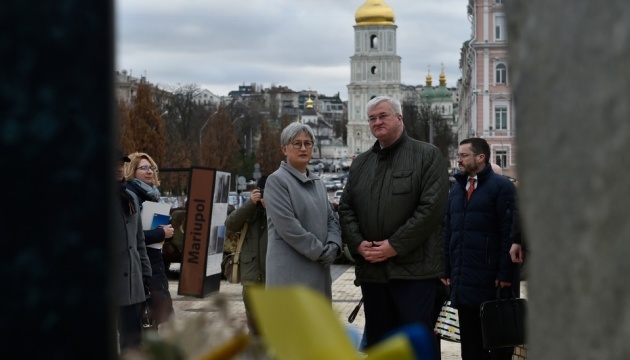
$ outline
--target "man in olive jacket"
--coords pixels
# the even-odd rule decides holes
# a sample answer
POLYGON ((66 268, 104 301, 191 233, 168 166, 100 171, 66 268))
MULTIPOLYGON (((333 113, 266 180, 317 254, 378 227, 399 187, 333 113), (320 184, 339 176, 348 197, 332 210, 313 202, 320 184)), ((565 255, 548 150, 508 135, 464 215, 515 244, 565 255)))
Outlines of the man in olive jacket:
POLYGON ((252 334, 258 334, 258 331, 254 324, 248 300, 246 286, 253 284, 265 284, 266 276, 266 257, 268 240, 267 219, 263 194, 267 176, 262 176, 257 183, 258 188, 251 191, 250 197, 242 206, 231 213, 226 220, 226 229, 232 232, 240 232, 247 222, 248 226, 239 257, 239 264, 241 275, 241 283, 243 287, 242 293, 245 305, 248 328, 252 334))
POLYGON ((341 197, 339 211, 343 241, 356 258, 356 276, 361 285, 365 309, 367 346, 373 345, 389 332, 407 324, 422 323, 431 331, 433 326, 431 318, 437 281, 443 270, 441 246, 442 223, 448 196, 448 175, 444 158, 435 146, 410 138, 405 134, 400 102, 391 97, 381 96, 369 101, 367 107, 371 132, 378 140, 371 149, 359 155, 352 163, 347 184, 341 197))

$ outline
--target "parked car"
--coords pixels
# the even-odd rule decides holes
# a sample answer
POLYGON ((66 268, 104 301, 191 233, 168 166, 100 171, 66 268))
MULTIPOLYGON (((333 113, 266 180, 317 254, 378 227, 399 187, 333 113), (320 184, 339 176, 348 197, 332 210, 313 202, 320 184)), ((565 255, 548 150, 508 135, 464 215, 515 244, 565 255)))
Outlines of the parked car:
POLYGON ((240 195, 240 199, 239 206, 241 206, 249 199, 251 195, 251 191, 242 191, 240 195))
POLYGON ((228 204, 232 205, 236 208, 238 208, 240 204, 239 203, 238 193, 234 191, 233 192, 229 192, 228 197, 228 204))
POLYGON ((341 194, 342 196, 343 191, 341 190, 337 190, 334 195, 333 197, 332 204, 334 209, 337 210, 339 205, 341 194))
POLYGON ((332 191, 337 190, 336 183, 335 185, 334 181, 328 180, 323 180, 323 182, 325 186, 327 191, 332 191))

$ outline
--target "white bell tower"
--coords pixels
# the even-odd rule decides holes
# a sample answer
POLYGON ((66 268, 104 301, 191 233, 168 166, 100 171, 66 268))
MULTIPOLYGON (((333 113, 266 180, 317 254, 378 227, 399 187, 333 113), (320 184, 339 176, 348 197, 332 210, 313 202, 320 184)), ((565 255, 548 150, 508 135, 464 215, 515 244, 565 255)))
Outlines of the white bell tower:
POLYGON ((356 155, 371 148, 376 140, 371 134, 367 119, 366 104, 372 98, 381 95, 388 95, 402 100, 401 81, 401 59, 396 52, 396 32, 397 26, 394 22, 394 11, 382 0, 367 0, 355 13, 355 28, 354 54, 351 58, 351 81, 348 86, 348 144, 349 154, 356 155))

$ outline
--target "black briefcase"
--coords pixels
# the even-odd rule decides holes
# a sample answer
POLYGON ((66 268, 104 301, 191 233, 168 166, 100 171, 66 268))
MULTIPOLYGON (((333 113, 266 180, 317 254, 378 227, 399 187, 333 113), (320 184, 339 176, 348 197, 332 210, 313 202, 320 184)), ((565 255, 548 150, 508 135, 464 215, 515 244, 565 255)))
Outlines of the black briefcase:
POLYGON ((487 301, 481 304, 480 313, 482 328, 482 333, 484 348, 489 349, 515 346, 525 344, 526 300, 521 298, 515 298, 513 292, 510 297, 501 298, 501 288, 497 289, 497 300, 487 301))

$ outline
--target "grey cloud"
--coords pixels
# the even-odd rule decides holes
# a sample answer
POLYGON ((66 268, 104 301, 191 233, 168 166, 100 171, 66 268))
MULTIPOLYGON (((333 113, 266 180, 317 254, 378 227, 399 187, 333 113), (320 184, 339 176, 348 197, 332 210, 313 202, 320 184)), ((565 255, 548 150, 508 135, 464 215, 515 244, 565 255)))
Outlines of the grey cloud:
MULTIPOLYGON (((325 93, 341 92, 342 98, 346 98, 349 79, 349 59, 353 54, 355 11, 365 2, 361 0, 350 1, 323 0, 313 3, 291 0, 236 0, 224 1, 214 0, 177 2, 158 0, 150 2, 139 0, 117 0, 117 69, 133 69, 135 74, 145 71, 149 81, 156 83, 196 83, 220 95, 227 95, 223 88, 235 89, 244 82, 260 82, 267 86, 273 84, 291 86, 295 91, 310 88, 325 93)), ((462 43, 469 39, 470 25, 466 17, 467 0, 386 0, 396 13, 398 55, 402 57, 402 81, 407 84, 422 84, 429 64, 436 84, 441 61, 445 63, 449 87, 459 78, 459 54, 462 43)))

